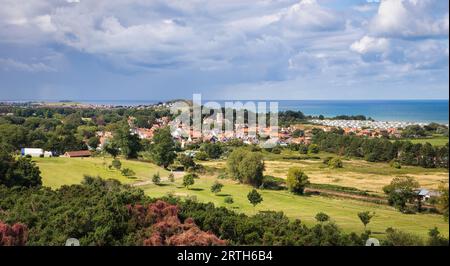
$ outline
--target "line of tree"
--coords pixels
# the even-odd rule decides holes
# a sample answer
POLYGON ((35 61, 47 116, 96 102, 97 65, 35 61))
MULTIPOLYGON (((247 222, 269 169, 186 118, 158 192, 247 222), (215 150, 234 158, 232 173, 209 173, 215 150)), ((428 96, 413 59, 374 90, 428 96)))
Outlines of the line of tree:
POLYGON ((151 127, 156 120, 165 116, 171 116, 170 111, 165 108, 158 109, 152 108, 148 109, 128 108, 100 109, 50 108, 46 107, 12 106, 2 106, 2 112, 13 114, 6 116, 0 116, 0 148, 11 152, 19 150, 26 147, 35 148, 42 148, 60 154, 72 150, 84 150, 89 147, 95 149, 99 144, 99 139, 96 135, 96 131, 110 131, 119 135, 115 141, 118 142, 115 148, 123 151, 124 156, 134 158, 136 157, 136 150, 143 150, 136 147, 138 141, 128 134, 127 121, 129 116, 135 117, 134 124, 138 127, 151 127))
POLYGON ((335 153, 342 156, 347 156, 363 158, 368 161, 373 162, 389 162, 393 160, 405 165, 421 166, 427 168, 448 168, 448 143, 442 147, 433 146, 429 143, 422 144, 418 143, 415 144, 409 141, 392 141, 381 138, 369 138, 350 135, 343 135, 330 132, 326 132, 319 130, 315 130, 313 138, 313 143, 319 146, 320 150, 335 153))

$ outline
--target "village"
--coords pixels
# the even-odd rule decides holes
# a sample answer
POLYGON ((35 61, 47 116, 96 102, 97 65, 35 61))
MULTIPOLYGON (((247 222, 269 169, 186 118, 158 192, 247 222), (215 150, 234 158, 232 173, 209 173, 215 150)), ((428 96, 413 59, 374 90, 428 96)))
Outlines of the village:
MULTIPOLYGON (((311 144, 314 128, 319 128, 326 132, 336 129, 342 130, 344 135, 353 135, 371 138, 377 138, 400 139, 403 128, 413 125, 425 126, 426 123, 401 122, 366 121, 354 120, 323 120, 313 119, 304 124, 292 125, 288 127, 284 127, 278 128, 278 132, 273 144, 283 147, 292 144, 300 144, 307 145, 311 144)), ((154 135, 157 130, 165 127, 172 127, 172 138, 179 143, 183 149, 189 144, 208 142, 214 143, 218 142, 222 143, 226 143, 233 140, 239 140, 248 145, 257 145, 268 138, 262 138, 261 135, 269 136, 273 129, 269 127, 261 128, 250 126, 246 123, 240 124, 236 124, 234 130, 230 132, 218 129, 204 130, 196 130, 189 126, 183 124, 176 119, 172 121, 169 116, 158 118, 150 128, 137 127, 134 122, 136 118, 129 116, 128 121, 130 133, 136 135, 142 140, 152 140, 154 135)), ((96 135, 99 139, 99 144, 94 150, 100 151, 113 139, 113 132, 109 131, 97 131, 96 135)), ((41 156, 50 157, 56 155, 49 151, 45 151, 41 149, 22 149, 22 155, 41 156)), ((218 115, 215 119, 209 118, 203 119, 203 128, 207 127, 215 123, 221 125, 231 122, 218 115)), ((90 150, 78 151, 67 152, 61 156, 72 157, 82 157, 89 156, 90 150)))

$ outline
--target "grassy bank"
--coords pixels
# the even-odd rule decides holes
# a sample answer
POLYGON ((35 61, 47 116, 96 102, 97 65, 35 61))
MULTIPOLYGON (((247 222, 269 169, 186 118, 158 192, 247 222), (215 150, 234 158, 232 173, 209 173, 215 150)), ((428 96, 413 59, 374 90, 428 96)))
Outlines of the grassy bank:
POLYGON ((58 157, 56 158, 34 158, 41 171, 44 185, 53 188, 58 188, 63 185, 78 184, 83 180, 84 175, 99 176, 105 178, 114 178, 125 184, 149 180, 155 173, 159 172, 162 177, 166 177, 169 173, 164 169, 153 164, 144 162, 120 159, 123 168, 131 168, 136 174, 131 177, 124 177, 119 170, 112 170, 107 167, 111 164, 112 158, 103 158, 99 157, 85 158, 68 158, 58 157))

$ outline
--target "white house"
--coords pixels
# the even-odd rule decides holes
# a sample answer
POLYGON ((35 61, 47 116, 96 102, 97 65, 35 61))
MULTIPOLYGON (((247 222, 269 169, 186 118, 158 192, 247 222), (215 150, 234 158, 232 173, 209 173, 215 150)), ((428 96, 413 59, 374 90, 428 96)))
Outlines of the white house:
POLYGON ((52 157, 53 155, 54 154, 50 151, 44 151, 43 149, 37 148, 25 148, 21 149, 21 154, 22 156, 26 156, 28 155, 34 157, 52 157))
POLYGON ((21 154, 22 156, 26 156, 28 155, 34 157, 39 157, 44 155, 44 150, 39 148, 22 148, 21 150, 21 154))

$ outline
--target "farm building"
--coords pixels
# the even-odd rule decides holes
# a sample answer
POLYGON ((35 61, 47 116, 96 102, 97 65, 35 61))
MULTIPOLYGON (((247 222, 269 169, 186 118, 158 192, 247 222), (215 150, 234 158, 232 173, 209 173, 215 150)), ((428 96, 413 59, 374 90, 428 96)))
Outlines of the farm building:
POLYGON ((426 189, 423 188, 421 189, 416 190, 417 195, 423 200, 428 200, 432 197, 439 197, 440 195, 440 193, 436 191, 433 191, 426 189))
POLYGON ((80 157, 90 157, 92 155, 90 151, 86 150, 83 150, 79 151, 69 151, 67 152, 62 156, 71 158, 80 157))

